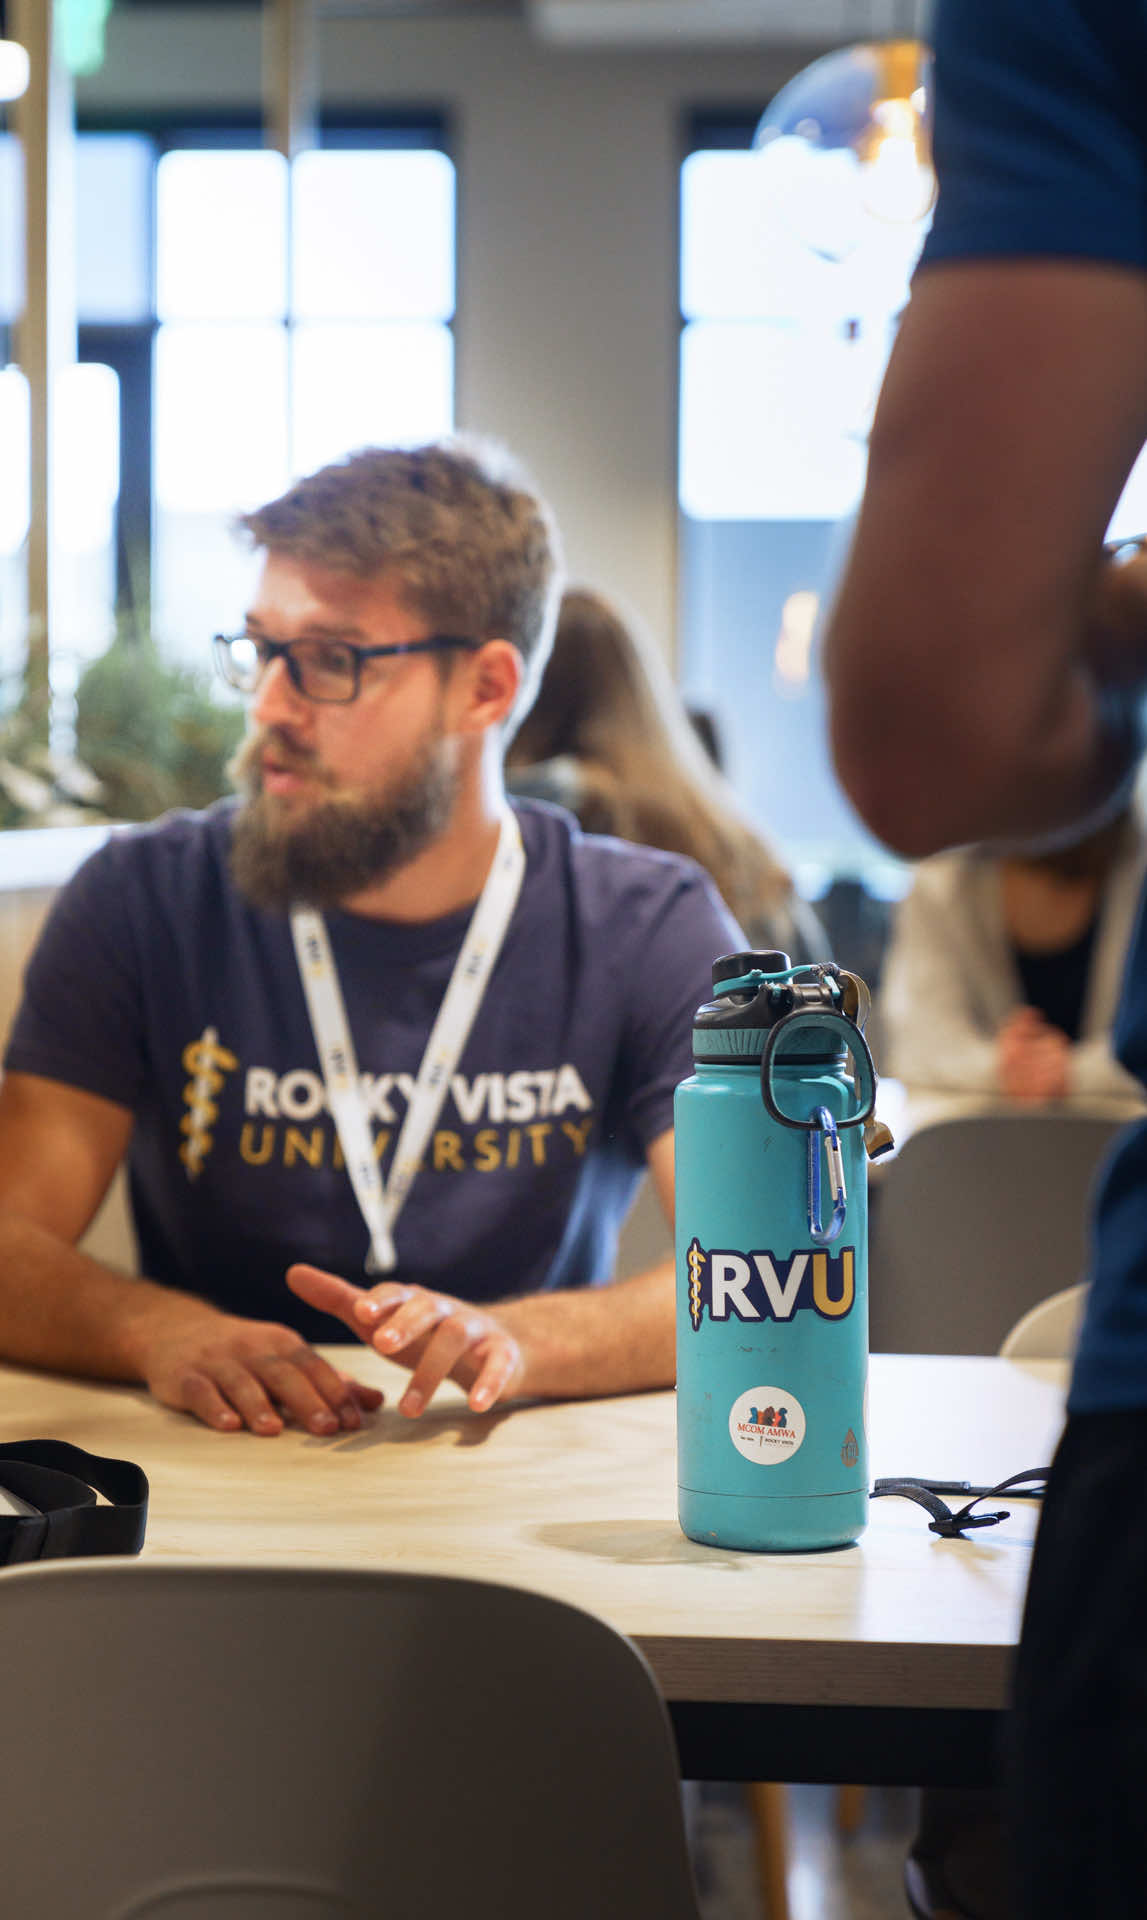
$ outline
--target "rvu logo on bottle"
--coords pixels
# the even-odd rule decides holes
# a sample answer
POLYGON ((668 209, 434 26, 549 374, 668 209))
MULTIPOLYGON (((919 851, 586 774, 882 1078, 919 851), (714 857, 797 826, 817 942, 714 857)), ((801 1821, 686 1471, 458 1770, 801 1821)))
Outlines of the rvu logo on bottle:
POLYGON ((693 1332, 698 1332, 706 1309, 712 1321, 790 1320, 796 1312, 810 1309, 825 1319, 838 1320, 851 1313, 855 1296, 855 1249, 849 1246, 829 1252, 811 1249, 792 1252, 785 1261, 768 1250, 743 1252, 731 1249, 703 1249, 695 1236, 686 1254, 688 1308, 693 1332))

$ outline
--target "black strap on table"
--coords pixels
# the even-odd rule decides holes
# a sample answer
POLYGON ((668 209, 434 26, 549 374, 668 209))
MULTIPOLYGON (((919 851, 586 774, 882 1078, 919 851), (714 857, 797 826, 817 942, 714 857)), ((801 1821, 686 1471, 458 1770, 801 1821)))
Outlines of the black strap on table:
POLYGON ((0 1515, 0 1566, 45 1559, 92 1555, 136 1554, 143 1545, 149 1489, 145 1473, 132 1462, 96 1456, 61 1440, 32 1440, 0 1445, 0 1486, 36 1511, 23 1515, 0 1515), (102 1494, 111 1505, 97 1505, 97 1494, 102 1494))
POLYGON ((1010 1517, 1009 1509, 978 1513, 972 1511, 981 1499, 1013 1492, 1021 1499, 1041 1499, 1046 1487, 1048 1468, 1021 1471, 992 1486, 976 1486, 968 1482, 894 1478, 877 1479, 873 1485, 871 1498, 898 1495, 914 1500, 933 1516, 929 1524, 930 1530, 943 1537, 962 1538, 967 1530, 992 1526, 1010 1517), (943 1498, 942 1494, 963 1494, 972 1496, 963 1507, 954 1512, 943 1498))

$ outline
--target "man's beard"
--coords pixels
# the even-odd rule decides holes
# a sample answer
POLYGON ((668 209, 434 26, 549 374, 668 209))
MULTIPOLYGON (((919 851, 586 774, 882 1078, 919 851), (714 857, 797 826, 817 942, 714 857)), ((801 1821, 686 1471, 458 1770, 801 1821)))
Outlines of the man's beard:
POLYGON ((322 772, 277 729, 267 728, 246 738, 230 767, 231 778, 246 797, 233 822, 230 862, 234 884, 253 906, 283 912, 296 903, 325 910, 383 882, 408 864, 442 833, 454 809, 459 775, 445 758, 440 737, 428 739, 399 782, 384 794, 353 798, 332 790, 294 811, 265 792, 260 761, 264 749, 273 743, 277 760, 322 782, 322 772))

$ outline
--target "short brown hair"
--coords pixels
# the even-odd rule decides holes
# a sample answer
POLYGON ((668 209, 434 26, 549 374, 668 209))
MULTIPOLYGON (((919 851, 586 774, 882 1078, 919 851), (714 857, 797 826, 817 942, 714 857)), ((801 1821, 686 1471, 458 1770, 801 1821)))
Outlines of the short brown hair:
POLYGON ((516 706, 519 714, 532 698, 550 645, 561 580, 560 542, 548 505, 530 489, 505 450, 490 443, 432 443, 414 449, 365 448, 296 482, 279 498, 241 517, 238 524, 259 548, 362 577, 391 576, 404 602, 437 631, 482 640, 502 637, 516 646, 526 663, 526 686, 516 706))

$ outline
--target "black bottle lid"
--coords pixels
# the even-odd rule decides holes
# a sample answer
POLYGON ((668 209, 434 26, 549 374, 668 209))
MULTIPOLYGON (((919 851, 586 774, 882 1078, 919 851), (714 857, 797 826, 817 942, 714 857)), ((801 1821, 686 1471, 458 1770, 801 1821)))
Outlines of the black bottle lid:
MULTIPOLYGON (((728 1061, 760 1059, 769 1030, 792 1011, 823 1008, 837 1012, 838 1005, 828 981, 837 972, 826 963, 825 973, 819 976, 814 968, 800 969, 797 981, 765 980, 721 994, 721 984, 752 973, 775 975, 790 971, 790 956, 778 950, 739 951, 716 958, 712 970, 715 999, 696 1010, 693 1023, 694 1059, 712 1064, 728 1061)), ((840 1055, 839 1030, 830 1027, 821 1032, 805 1027, 800 1054, 791 1055, 792 1062, 833 1060, 840 1055)))
POLYGON ((788 954, 778 950, 760 950, 732 953, 718 957, 712 964, 712 980, 715 991, 724 980, 736 978, 753 971, 774 974, 789 970, 792 963, 788 954))

